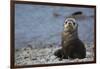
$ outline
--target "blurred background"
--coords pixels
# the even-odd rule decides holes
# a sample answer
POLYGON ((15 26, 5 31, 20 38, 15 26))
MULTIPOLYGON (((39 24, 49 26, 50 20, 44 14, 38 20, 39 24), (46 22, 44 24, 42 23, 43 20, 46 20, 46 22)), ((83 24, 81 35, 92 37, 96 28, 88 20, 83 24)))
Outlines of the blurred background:
POLYGON ((65 19, 69 16, 73 14, 75 12, 80 11, 83 13, 79 16, 81 17, 76 17, 76 20, 79 26, 78 29, 80 39, 86 44, 90 45, 93 44, 94 40, 94 8, 90 8, 76 7, 60 6, 55 6, 39 5, 23 4, 16 4, 15 7, 15 47, 17 48, 29 46, 40 48, 40 47, 57 46, 61 46, 61 33, 63 30, 63 24, 65 19))

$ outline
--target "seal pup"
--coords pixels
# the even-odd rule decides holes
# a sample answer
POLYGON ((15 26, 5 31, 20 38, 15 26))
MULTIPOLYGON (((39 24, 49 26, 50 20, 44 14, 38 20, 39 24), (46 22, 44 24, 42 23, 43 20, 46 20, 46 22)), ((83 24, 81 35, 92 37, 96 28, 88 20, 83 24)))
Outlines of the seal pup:
POLYGON ((72 59, 73 59, 77 58, 82 59, 86 57, 86 50, 85 46, 81 40, 79 39, 78 34, 78 24, 77 24, 75 19, 73 18, 67 18, 64 23, 64 28, 62 33, 61 44, 62 48, 57 50, 54 54, 56 56, 62 59, 66 58, 65 59, 71 58, 72 59))

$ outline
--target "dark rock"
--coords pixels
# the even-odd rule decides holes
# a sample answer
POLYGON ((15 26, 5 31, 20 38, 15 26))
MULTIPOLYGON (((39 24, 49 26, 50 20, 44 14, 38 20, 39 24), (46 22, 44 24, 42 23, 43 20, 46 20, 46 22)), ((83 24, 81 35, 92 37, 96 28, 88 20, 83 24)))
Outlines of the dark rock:
POLYGON ((29 57, 27 56, 25 57, 23 58, 26 59, 29 57))
POLYGON ((75 12, 71 15, 73 16, 77 15, 81 15, 83 13, 80 11, 76 11, 78 12, 75 12))
POLYGON ((37 58, 32 58, 32 60, 37 60, 37 58))

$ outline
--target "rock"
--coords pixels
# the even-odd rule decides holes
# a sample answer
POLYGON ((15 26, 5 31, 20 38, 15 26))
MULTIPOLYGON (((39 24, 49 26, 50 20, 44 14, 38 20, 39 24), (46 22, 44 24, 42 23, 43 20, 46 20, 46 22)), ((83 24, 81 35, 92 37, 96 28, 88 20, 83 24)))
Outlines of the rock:
POLYGON ((78 15, 80 15, 84 14, 80 11, 76 11, 78 12, 75 12, 71 15, 73 16, 78 15))
POLYGON ((15 65, 27 65, 42 64, 46 64, 59 63, 63 63, 78 62, 93 61, 93 56, 94 58, 93 53, 94 55, 93 50, 93 49, 89 47, 85 47, 87 48, 87 57, 83 59, 72 59, 74 60, 70 59, 63 59, 61 60, 55 56, 54 57, 54 52, 58 49, 62 48, 60 47, 52 47, 42 48, 38 48, 34 49, 36 48, 31 48, 31 49, 28 47, 29 48, 25 47, 27 48, 22 48, 17 50, 16 52, 15 50, 15 65))

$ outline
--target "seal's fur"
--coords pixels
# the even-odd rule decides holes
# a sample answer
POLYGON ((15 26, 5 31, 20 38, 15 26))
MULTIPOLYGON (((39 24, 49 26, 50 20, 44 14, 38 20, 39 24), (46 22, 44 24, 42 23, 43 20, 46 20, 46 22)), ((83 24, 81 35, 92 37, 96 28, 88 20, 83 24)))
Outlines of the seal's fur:
POLYGON ((64 27, 64 31, 62 33, 62 42, 61 40, 62 49, 57 50, 54 54, 58 57, 61 58, 73 58, 71 59, 77 58, 81 59, 86 57, 86 49, 82 41, 79 39, 78 34, 78 24, 77 24, 75 19, 73 18, 68 18, 65 20, 64 27))

